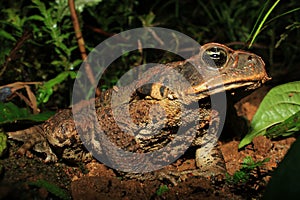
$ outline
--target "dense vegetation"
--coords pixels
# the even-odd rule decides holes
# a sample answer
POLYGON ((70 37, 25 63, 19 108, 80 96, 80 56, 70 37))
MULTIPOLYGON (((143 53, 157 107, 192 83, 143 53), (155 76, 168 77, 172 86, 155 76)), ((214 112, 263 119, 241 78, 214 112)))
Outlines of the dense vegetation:
MULTIPOLYGON (((174 29, 186 34, 202 44, 213 41, 228 44, 234 44, 233 48, 247 48, 247 44, 252 38, 254 31, 258 30, 258 25, 266 15, 268 11, 275 2, 258 0, 244 1, 221 1, 217 0, 208 2, 199 0, 180 1, 176 0, 162 1, 147 1, 125 0, 121 2, 115 0, 105 1, 94 0, 87 3, 83 1, 76 1, 76 6, 82 33, 88 51, 113 34, 138 27, 147 26, 159 26, 174 29)), ((76 72, 81 63, 81 58, 74 32, 67 1, 63 0, 49 1, 38 0, 28 1, 23 0, 19 1, 1 1, 0 39, 2 44, 0 55, 0 85, 17 82, 48 81, 63 73, 76 72)), ((299 13, 297 9, 299 5, 298 1, 285 1, 279 3, 265 21, 256 39, 252 50, 263 57, 273 78, 273 82, 285 82, 297 79, 299 73, 296 66, 299 52, 299 13)), ((48 102, 48 97, 53 94, 49 104, 61 107, 67 106, 70 102, 70 96, 65 94, 71 94, 72 79, 66 75, 56 82, 60 84, 51 84, 46 88, 41 86, 38 92, 34 89, 39 105, 48 102)), ((138 53, 130 58, 122 59, 118 67, 100 84, 104 88, 110 87, 115 82, 117 78, 133 64, 139 64, 147 61, 147 54, 143 54, 144 58, 140 59, 138 53)))

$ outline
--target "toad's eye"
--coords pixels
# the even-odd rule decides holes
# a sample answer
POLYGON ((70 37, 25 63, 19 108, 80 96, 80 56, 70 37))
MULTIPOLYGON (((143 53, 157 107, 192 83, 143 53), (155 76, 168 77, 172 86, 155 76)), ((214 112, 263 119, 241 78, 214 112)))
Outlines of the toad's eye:
POLYGON ((203 61, 211 67, 215 68, 219 68, 223 67, 227 60, 227 55, 226 51, 221 48, 217 47, 213 47, 208 49, 203 53, 202 57, 203 61))

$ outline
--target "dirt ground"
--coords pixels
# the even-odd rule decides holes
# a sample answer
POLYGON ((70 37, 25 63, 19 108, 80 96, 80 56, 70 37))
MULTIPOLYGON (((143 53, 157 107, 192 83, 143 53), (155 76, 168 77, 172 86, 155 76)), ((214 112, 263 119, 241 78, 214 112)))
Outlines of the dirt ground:
MULTIPOLYGON (((111 169, 95 161, 85 164, 76 164, 60 162, 47 164, 43 163, 43 155, 33 154, 31 159, 27 157, 15 158, 14 153, 21 143, 9 142, 9 149, 0 162, 3 167, 0 171, 0 199, 61 199, 54 192, 34 184, 37 180, 44 180, 57 186, 63 189, 70 198, 78 200, 83 199, 123 199, 127 200, 132 199, 238 199, 260 199, 267 183, 270 178, 271 172, 283 158, 290 146, 296 140, 293 137, 272 141, 264 137, 260 137, 255 139, 252 144, 247 145, 244 149, 238 151, 238 146, 241 136, 237 135, 233 135, 226 131, 222 137, 220 142, 220 146, 225 160, 228 173, 232 175, 236 171, 240 169, 241 164, 246 156, 251 156, 254 161, 260 161, 266 158, 270 158, 270 161, 264 164, 255 175, 256 179, 244 184, 233 185, 228 183, 224 178, 211 178, 197 177, 189 174, 175 186, 170 183, 163 180, 141 181, 133 179, 129 180, 125 179, 118 175, 111 169)), ((268 87, 263 87, 242 100, 235 105, 239 115, 251 120, 260 102, 268 90, 268 87)), ((174 163, 165 168, 169 170, 178 170, 195 169, 195 163, 194 159, 184 155, 174 163)))

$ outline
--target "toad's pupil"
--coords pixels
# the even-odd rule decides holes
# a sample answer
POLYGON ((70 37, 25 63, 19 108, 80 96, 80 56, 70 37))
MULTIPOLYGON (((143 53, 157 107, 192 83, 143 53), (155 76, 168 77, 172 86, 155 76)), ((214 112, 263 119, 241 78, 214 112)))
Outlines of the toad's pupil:
POLYGON ((227 60, 227 56, 226 52, 222 49, 217 47, 213 47, 208 49, 207 49, 203 55, 202 59, 203 59, 205 63, 212 67, 216 67, 219 68, 223 67, 227 60))

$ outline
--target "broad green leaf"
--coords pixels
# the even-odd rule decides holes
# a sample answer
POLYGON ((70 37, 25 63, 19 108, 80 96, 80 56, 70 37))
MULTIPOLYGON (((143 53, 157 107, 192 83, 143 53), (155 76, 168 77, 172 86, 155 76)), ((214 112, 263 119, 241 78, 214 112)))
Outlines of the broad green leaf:
POLYGON ((267 137, 271 138, 275 138, 279 136, 288 136, 293 134, 296 132, 300 131, 300 111, 297 112, 281 123, 275 125, 267 129, 266 134, 267 137))
POLYGON ((251 129, 249 133, 243 138, 238 147, 241 148, 248 144, 252 142, 253 138, 260 135, 265 135, 267 129, 277 124, 282 122, 300 110, 300 81, 295 81, 297 82, 292 82, 278 86, 272 89, 266 96, 263 100, 253 119, 251 123, 251 129))
POLYGON ((20 108, 11 102, 5 103, 0 102, 0 113, 1 111, 0 120, 0 124, 11 123, 21 120, 40 121, 44 121, 46 120, 54 114, 54 112, 49 112, 51 111, 41 113, 35 115, 30 113, 30 111, 25 108, 20 108))

